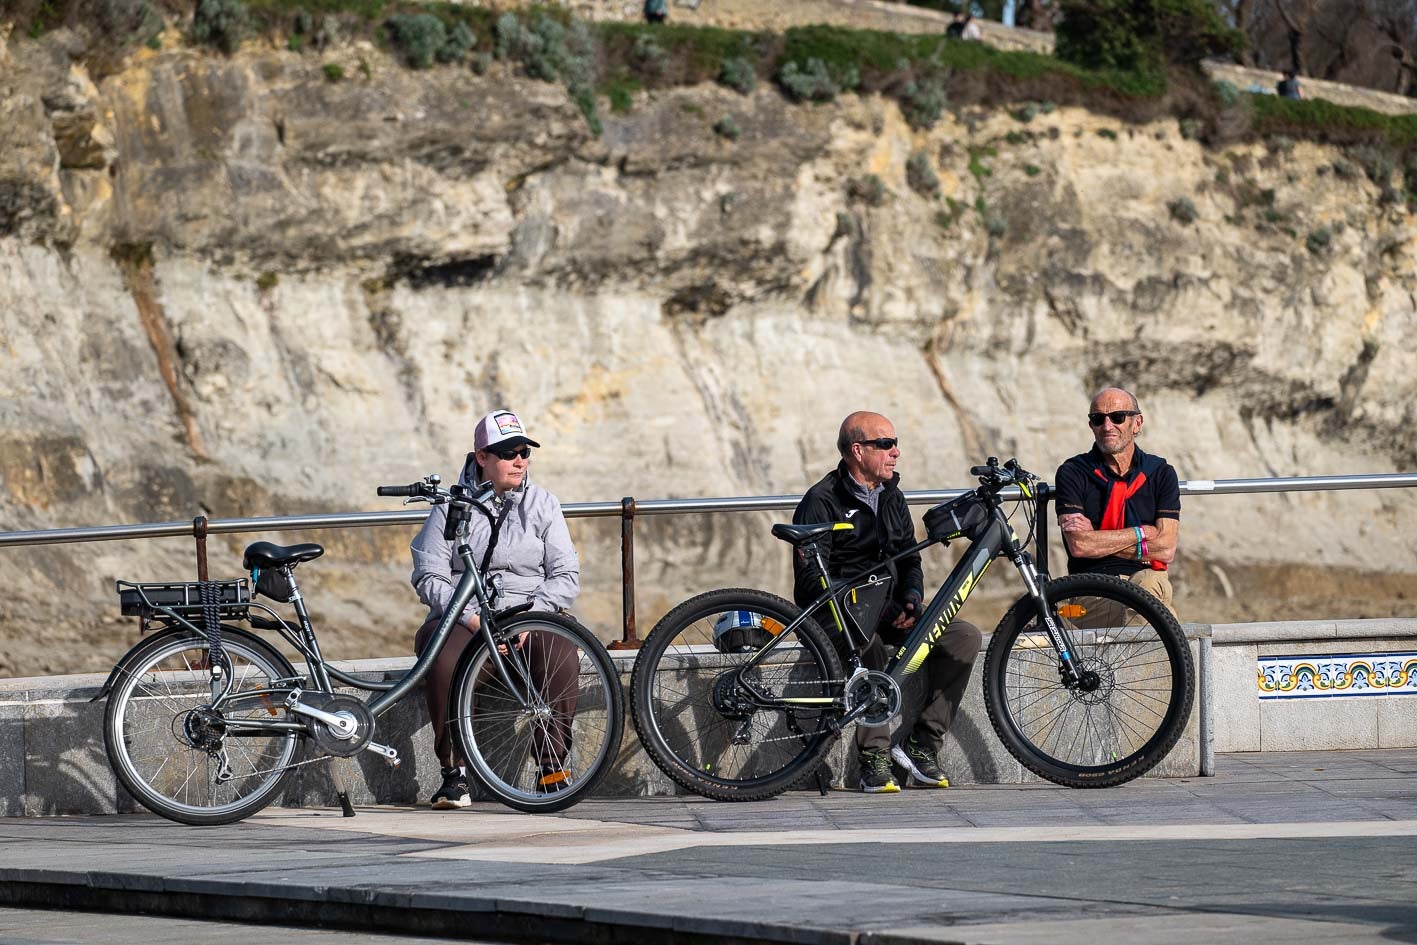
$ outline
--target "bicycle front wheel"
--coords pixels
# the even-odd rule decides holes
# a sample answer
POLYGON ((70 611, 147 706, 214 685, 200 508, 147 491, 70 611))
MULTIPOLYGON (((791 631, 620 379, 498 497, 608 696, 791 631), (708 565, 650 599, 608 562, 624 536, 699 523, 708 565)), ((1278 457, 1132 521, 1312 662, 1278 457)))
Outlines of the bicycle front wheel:
POLYGON ((450 719, 456 744, 479 783, 507 806, 527 812, 550 812, 567 808, 591 793, 615 762, 623 731, 624 709, 618 672, 610 655, 592 632, 564 614, 529 613, 514 617, 502 626, 509 642, 501 656, 516 691, 508 688, 483 641, 468 650, 455 672, 450 703, 450 719))
POLYGON ((632 673, 632 716, 643 746, 660 769, 680 786, 706 797, 723 800, 759 800, 781 793, 806 777, 830 747, 834 734, 828 722, 841 710, 834 704, 844 691, 840 658, 824 632, 809 618, 782 637, 801 611, 783 598, 752 589, 722 589, 691 598, 662 618, 644 641, 632 673), (802 700, 771 709, 756 706, 742 686, 744 680, 767 697, 802 700), (744 665, 774 638, 778 643, 758 664, 743 672, 744 665))
POLYGON ((185 630, 154 636, 125 657, 105 710, 104 737, 109 761, 119 781, 147 810, 189 826, 235 823, 262 809, 277 796, 298 746, 298 736, 291 732, 245 732, 231 723, 243 721, 290 721, 280 696, 256 692, 271 689, 275 680, 295 677, 294 670, 281 654, 264 641, 237 628, 223 628, 223 641, 231 687, 222 707, 212 709, 210 645, 204 636, 185 630))
POLYGON ((1160 763, 1179 738, 1191 712, 1194 684, 1193 664, 1184 635, 1175 618, 1153 595, 1129 581, 1105 575, 1079 574, 1050 581, 1043 590, 1054 619, 1069 632, 1075 649, 1073 656, 1084 678, 1081 684, 1065 685, 1060 677, 1060 659, 1038 617, 1035 600, 1026 595, 1014 604, 992 636, 984 667, 985 700, 990 721, 1007 750, 1029 770, 1050 781, 1072 787, 1111 787, 1136 778, 1160 763))

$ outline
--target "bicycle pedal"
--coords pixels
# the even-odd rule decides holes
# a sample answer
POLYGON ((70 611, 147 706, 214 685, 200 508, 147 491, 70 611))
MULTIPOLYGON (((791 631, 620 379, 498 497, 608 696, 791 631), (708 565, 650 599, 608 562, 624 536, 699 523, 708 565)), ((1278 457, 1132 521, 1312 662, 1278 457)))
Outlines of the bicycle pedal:
POLYGON ((398 752, 393 747, 371 742, 363 750, 371 751, 384 757, 391 767, 400 767, 401 761, 398 752))

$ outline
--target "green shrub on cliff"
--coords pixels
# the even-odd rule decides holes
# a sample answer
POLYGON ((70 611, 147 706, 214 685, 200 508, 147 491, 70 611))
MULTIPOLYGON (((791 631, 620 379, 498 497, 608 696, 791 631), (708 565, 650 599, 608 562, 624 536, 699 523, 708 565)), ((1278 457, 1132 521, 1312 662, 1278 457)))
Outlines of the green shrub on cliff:
POLYGON ((241 0, 200 0, 195 12, 191 30, 191 37, 196 43, 211 45, 228 54, 236 52, 249 24, 249 14, 241 0))
POLYGON ((518 63, 530 76, 549 82, 561 82, 586 119, 593 132, 598 135, 602 131, 595 98, 597 52, 595 36, 585 22, 573 19, 567 24, 538 9, 533 11, 524 23, 512 12, 504 13, 497 21, 494 29, 497 58, 518 63))
POLYGON ((934 170, 927 154, 922 151, 916 151, 906 161, 906 176, 907 182, 911 189, 928 198, 933 198, 939 195, 941 187, 938 176, 934 170))
POLYGON ((948 99, 943 81, 937 77, 918 80, 911 80, 903 84, 897 96, 903 115, 911 126, 918 129, 929 129, 938 121, 948 103, 948 99))
POLYGON ((754 91, 757 80, 757 75, 752 63, 742 56, 733 56, 724 60, 717 76, 717 81, 721 84, 746 95, 754 91))
POLYGON ((1167 66, 1198 70, 1202 60, 1210 56, 1233 54, 1245 47, 1245 37, 1223 21, 1212 0, 1062 0, 1060 7, 1061 19, 1056 29, 1055 53, 1059 59, 1093 70, 1117 73, 1124 82, 1135 82, 1138 90, 1160 91, 1165 87, 1167 66))
POLYGON ((447 32, 441 20, 431 14, 420 13, 416 14, 398 14, 388 19, 387 26, 391 40, 409 66, 416 69, 431 67, 438 51, 447 40, 447 32))
POLYGON ((856 88, 860 80, 859 73, 852 66, 831 70, 822 59, 811 58, 801 65, 792 60, 787 61, 778 72, 778 81, 786 92, 797 101, 825 102, 834 99, 840 92, 856 88))
POLYGON ((717 121, 713 127, 714 132, 720 136, 731 141, 739 138, 742 132, 740 127, 736 121, 732 116, 724 116, 717 121))

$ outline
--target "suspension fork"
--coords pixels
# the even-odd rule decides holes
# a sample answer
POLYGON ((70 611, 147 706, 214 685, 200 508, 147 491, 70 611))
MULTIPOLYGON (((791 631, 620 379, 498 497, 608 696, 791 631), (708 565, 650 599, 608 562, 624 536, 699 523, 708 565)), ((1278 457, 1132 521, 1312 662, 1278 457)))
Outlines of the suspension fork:
POLYGON ((1042 581, 1031 556, 1016 545, 1009 557, 1023 580, 1028 593, 1034 602, 1038 617, 1059 657, 1059 671, 1062 682, 1070 689, 1079 684, 1082 674, 1075 657, 1075 647, 1066 627, 1054 619, 1050 605, 1045 595, 1042 581))

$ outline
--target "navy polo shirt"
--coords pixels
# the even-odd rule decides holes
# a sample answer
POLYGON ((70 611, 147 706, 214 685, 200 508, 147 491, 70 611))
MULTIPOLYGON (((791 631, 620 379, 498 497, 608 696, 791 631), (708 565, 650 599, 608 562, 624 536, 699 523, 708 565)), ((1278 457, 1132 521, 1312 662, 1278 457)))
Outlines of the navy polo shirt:
MULTIPOLYGON (((1106 464, 1100 450, 1095 445, 1092 450, 1069 459, 1060 466, 1055 476, 1056 515, 1082 513, 1099 530, 1113 483, 1131 484, 1144 472, 1147 481, 1126 501, 1124 527, 1152 525, 1162 518, 1180 519, 1179 480, 1173 467, 1162 458, 1150 455, 1137 448, 1126 476, 1118 477, 1106 464)), ((1126 577, 1146 568, 1141 562, 1113 555, 1101 558, 1076 558, 1069 554, 1068 573, 1102 573, 1126 577)))

